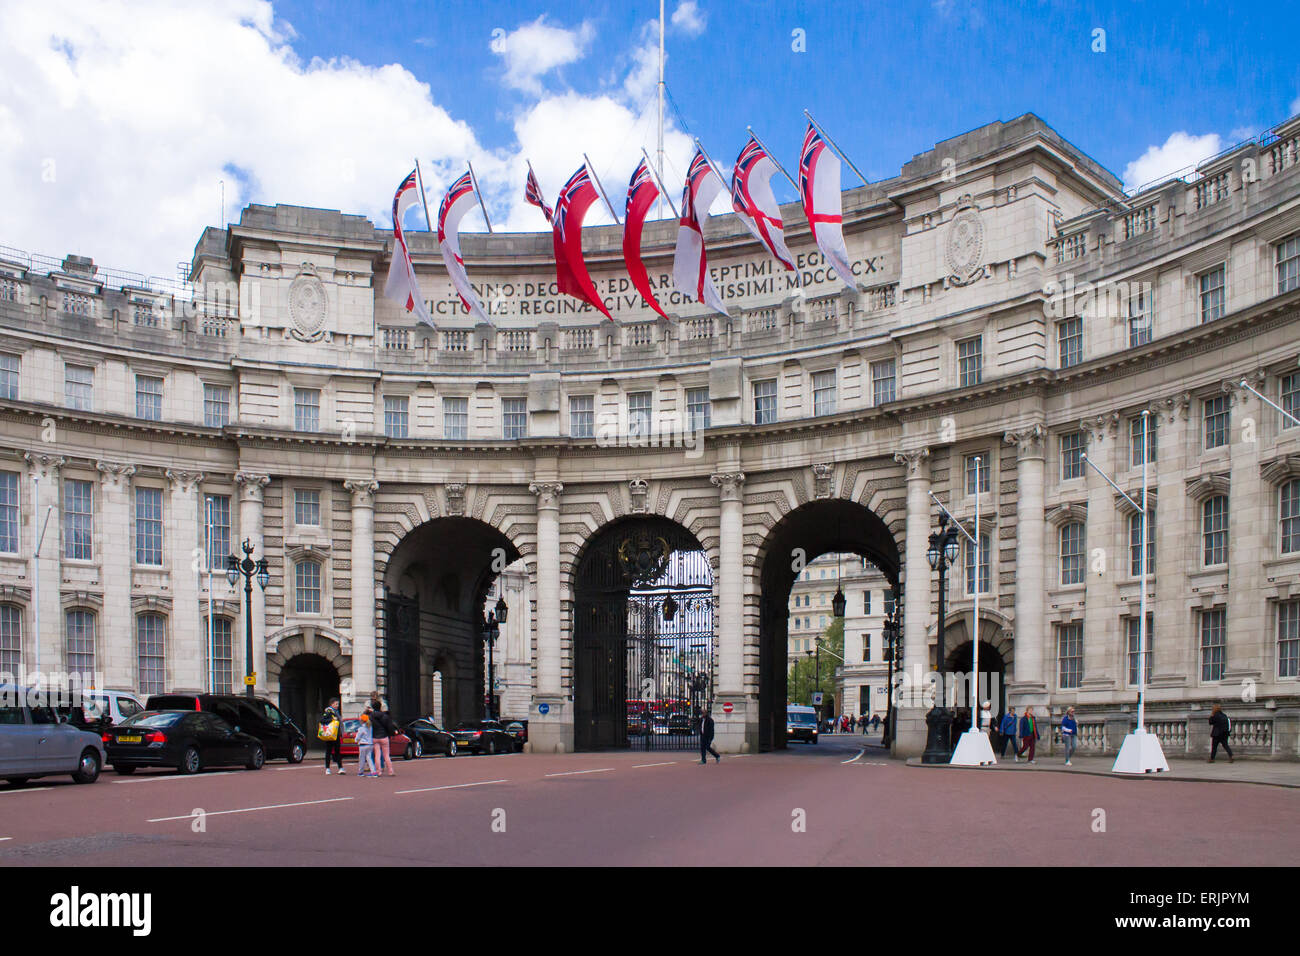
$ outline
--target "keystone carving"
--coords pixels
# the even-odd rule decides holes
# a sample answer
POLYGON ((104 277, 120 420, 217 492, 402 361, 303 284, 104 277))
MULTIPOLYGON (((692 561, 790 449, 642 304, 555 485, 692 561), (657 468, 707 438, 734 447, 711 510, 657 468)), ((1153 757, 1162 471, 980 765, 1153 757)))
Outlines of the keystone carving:
POLYGON ((813 463, 812 468, 815 487, 815 497, 819 499, 831 497, 832 491, 832 484, 834 468, 834 463, 813 463))

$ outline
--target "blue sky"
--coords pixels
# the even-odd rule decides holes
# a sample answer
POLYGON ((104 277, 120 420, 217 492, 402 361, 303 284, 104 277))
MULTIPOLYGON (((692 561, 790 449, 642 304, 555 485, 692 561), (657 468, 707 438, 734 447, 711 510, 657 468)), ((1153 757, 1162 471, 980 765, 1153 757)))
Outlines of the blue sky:
MULTIPOLYGON (((53 0, 37 5, 2 1, 7 28, 0 40, 0 191, 0 244, 52 255, 75 250, 113 267, 166 275, 191 252, 202 227, 232 220, 247 202, 311 204, 364 214, 385 228, 394 187, 420 155, 431 207, 472 158, 495 222, 514 229, 542 229, 541 215, 521 202, 524 157, 529 157, 550 196, 588 153, 616 203, 643 144, 652 148, 656 2, 357 2, 350 0, 215 0, 196 6, 157 0, 53 0)), ((1132 186, 1186 165, 1300 112, 1300 5, 1255 3, 855 2, 668 0, 668 86, 680 113, 669 111, 670 188, 676 189, 691 149, 688 133, 700 136, 718 164, 729 167, 752 124, 787 167, 794 164, 807 106, 871 180, 889 178, 914 154, 984 123, 1032 111, 1132 186)), ((773 181, 779 199, 794 198, 789 185, 773 181)), ((473 215, 463 228, 483 228, 473 215)))

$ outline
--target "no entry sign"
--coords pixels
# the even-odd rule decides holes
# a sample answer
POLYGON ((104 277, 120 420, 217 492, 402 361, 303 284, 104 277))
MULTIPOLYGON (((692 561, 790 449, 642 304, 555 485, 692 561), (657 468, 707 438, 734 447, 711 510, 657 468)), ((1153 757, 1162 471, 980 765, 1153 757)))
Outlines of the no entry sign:
POLYGON ((728 714, 732 713, 734 707, 733 703, 729 702, 725 702, 722 708, 724 712, 728 714))

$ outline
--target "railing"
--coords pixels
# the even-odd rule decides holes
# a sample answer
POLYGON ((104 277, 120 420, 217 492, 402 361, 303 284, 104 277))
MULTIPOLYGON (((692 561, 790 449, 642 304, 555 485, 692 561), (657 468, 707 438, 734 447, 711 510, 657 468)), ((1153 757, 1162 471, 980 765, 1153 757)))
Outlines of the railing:
POLYGON ((834 296, 824 296, 815 299, 809 300, 807 306, 807 323, 812 324, 832 321, 836 319, 838 298, 834 296))
POLYGON ((61 311, 68 314, 88 317, 93 314, 93 299, 88 295, 78 293, 64 292, 62 298, 61 311))
POLYGON ((21 296, 22 284, 15 280, 7 278, 0 278, 0 301, 20 302, 22 300, 21 296))
POLYGON ((712 317, 698 317, 685 320, 682 324, 682 340, 693 341, 711 339, 714 335, 714 325, 712 317))
POLYGON ((1199 180, 1195 186, 1195 206, 1197 210, 1203 209, 1227 197, 1229 193, 1229 173, 1225 171, 1219 174, 1199 180))
POLYGON ((411 330, 407 328, 381 327, 381 340, 382 348, 387 351, 410 351, 411 330))
POLYGON ((1184 753, 1187 748, 1187 720, 1170 720, 1168 721, 1154 721, 1146 723, 1146 729, 1158 738, 1163 749, 1177 753, 1184 753))
POLYGON ((1103 752, 1107 751, 1107 742, 1106 727, 1104 722, 1079 722, 1077 746, 1081 750, 1103 752))
POLYGON ((595 331, 591 326, 565 329, 564 346, 565 350, 588 350, 594 348, 595 338, 595 331))
POLYGON ((1154 228, 1156 215, 1156 207, 1154 203, 1125 214, 1123 218, 1124 239, 1130 239, 1150 231, 1154 228))
POLYGON ((502 351, 511 352, 532 352, 532 330, 502 330, 500 334, 500 342, 499 347, 502 351))
POLYGON ((450 352, 464 352, 469 351, 470 341, 470 330, 445 330, 442 334, 442 350, 450 352))
POLYGON ((1059 264, 1081 258, 1087 254, 1087 233, 1077 233, 1072 235, 1059 237, 1056 240, 1056 262, 1059 264))
POLYGON ((1229 744, 1244 748, 1257 749, 1271 751, 1273 742, 1273 724, 1272 720, 1250 719, 1232 720, 1229 736, 1229 744))
POLYGON ((1276 174, 1300 161, 1300 133, 1285 140, 1278 140, 1268 150, 1270 169, 1270 175, 1276 174))
POLYGON ((142 302, 132 303, 132 320, 134 325, 155 328, 160 326, 160 316, 155 310, 152 303, 142 302))
POLYGON ((880 311, 894 307, 897 303, 898 284, 893 284, 874 287, 867 290, 867 307, 870 312, 880 311))
POLYGON ((638 323, 625 326, 626 337, 625 342, 626 347, 645 347, 653 344, 653 323, 638 323))
POLYGON ((238 326, 238 319, 234 317, 223 315, 203 313, 199 315, 198 330, 200 335, 216 338, 227 338, 234 337, 229 333, 238 326))
POLYGON ((750 332, 759 332, 775 330, 778 325, 779 310, 775 307, 767 307, 753 310, 748 317, 748 327, 750 332))

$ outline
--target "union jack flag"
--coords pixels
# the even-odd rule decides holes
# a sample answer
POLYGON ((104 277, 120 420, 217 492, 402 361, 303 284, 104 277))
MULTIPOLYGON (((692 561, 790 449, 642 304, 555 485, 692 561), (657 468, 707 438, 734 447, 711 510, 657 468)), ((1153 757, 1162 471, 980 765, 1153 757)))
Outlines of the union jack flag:
POLYGON ((565 241, 565 232, 566 222, 571 204, 577 199, 584 189, 595 191, 585 163, 569 180, 561 191, 552 220, 554 227, 562 242, 565 241))
POLYGON ((553 218, 553 210, 545 201, 541 190, 533 170, 529 167, 526 183, 525 198, 527 202, 539 208, 543 213, 549 224, 553 218))
MULTIPOLYGON (((699 230, 699 211, 695 209, 694 199, 701 181, 712 172, 712 168, 702 151, 698 150, 689 168, 684 191, 682 215, 682 224, 691 226, 699 230)), ((706 215, 708 210, 703 210, 706 215)))
POLYGON ((402 182, 394 196, 393 207, 393 219, 395 232, 400 238, 403 232, 400 221, 401 213, 399 206, 407 189, 413 190, 418 188, 416 171, 412 170, 409 176, 402 182))
POLYGON ((445 222, 449 211, 452 205, 466 194, 474 191, 472 176, 468 172, 452 184, 440 205, 438 223, 438 240, 440 244, 445 240, 445 222))
POLYGON ((646 186, 657 189, 646 162, 642 160, 636 167, 629 183, 628 194, 628 203, 633 202, 639 190, 646 186))
POLYGON ((739 209, 748 212, 752 205, 745 194, 745 185, 752 168, 757 161, 767 156, 765 150, 751 137, 733 167, 732 192, 733 205, 739 209))

